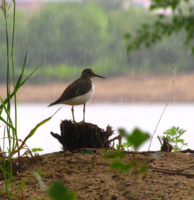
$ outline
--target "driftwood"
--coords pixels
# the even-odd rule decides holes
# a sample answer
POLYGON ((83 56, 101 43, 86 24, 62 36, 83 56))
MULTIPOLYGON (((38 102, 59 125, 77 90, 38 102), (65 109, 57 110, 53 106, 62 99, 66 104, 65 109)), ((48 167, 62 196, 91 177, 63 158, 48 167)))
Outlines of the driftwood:
POLYGON ((97 126, 97 125, 89 123, 82 123, 84 122, 78 123, 74 123, 73 124, 71 120, 65 120, 61 122, 60 127, 61 133, 60 135, 55 133, 51 132, 51 135, 55 138, 62 144, 63 148, 64 151, 69 150, 76 150, 82 148, 106 148, 106 149, 110 147, 110 143, 109 138, 113 133, 112 127, 108 126, 107 125, 106 131, 105 131, 97 126))
MULTIPOLYGON (((143 151, 139 152, 129 151, 123 151, 123 153, 128 154, 137 154, 146 155, 158 153, 164 153, 166 152, 158 151, 143 151)), ((184 153, 192 153, 190 154, 194 153, 194 150, 192 150, 188 148, 189 149, 177 151, 175 152, 184 153)))

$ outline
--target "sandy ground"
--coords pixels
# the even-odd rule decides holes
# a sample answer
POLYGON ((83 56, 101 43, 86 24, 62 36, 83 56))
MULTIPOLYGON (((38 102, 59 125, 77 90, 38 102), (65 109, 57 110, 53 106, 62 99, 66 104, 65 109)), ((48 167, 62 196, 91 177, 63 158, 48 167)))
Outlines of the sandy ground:
MULTIPOLYGON (((172 85, 173 75, 160 76, 158 75, 138 75, 134 76, 124 76, 113 78, 108 78, 104 80, 100 80, 96 78, 92 79, 95 85, 95 92, 93 97, 90 102, 93 103, 101 102, 108 103, 123 103, 160 102, 166 102, 169 96, 170 91, 172 85)), ((38 85, 34 86, 30 85, 25 85, 19 90, 18 95, 18 102, 29 102, 49 103, 54 101, 59 97, 70 82, 65 82, 63 83, 50 83, 50 85, 38 85)), ((183 74, 181 75, 176 75, 175 83, 174 83, 172 95, 171 102, 182 103, 182 102, 193 103, 194 101, 194 74, 183 74)), ((4 99, 6 96, 6 90, 5 85, 0 85, 0 94, 4 99)))
MULTIPOLYGON (((117 170, 110 170, 109 165, 115 159, 103 159, 103 153, 100 149, 93 155, 86 155, 83 153, 57 152, 49 154, 41 155, 40 159, 30 162, 23 163, 24 169, 18 171, 16 176, 14 176, 15 181, 12 186, 13 198, 11 199, 28 200, 50 200, 41 189, 33 174, 36 170, 39 173, 47 187, 57 180, 59 180, 68 187, 69 190, 77 194, 77 200, 141 200, 145 199, 150 200, 162 200, 166 199, 173 200, 194 200, 194 154, 177 153, 170 153, 156 154, 138 155, 136 156, 139 161, 147 161, 149 164, 149 168, 146 173, 137 175, 134 168, 125 173, 122 173, 117 170), (21 191, 19 189, 23 183, 25 183, 21 191)), ((5 200, 7 199, 3 191, 5 188, 5 181, 0 179, 0 199, 5 200)), ((122 162, 129 163, 134 160, 134 155, 126 155, 122 162)))

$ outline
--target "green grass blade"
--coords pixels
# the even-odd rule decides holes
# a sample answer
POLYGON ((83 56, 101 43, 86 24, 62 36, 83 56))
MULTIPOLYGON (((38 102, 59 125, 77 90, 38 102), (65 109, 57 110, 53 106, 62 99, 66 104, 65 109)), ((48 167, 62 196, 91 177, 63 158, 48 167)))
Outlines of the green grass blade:
POLYGON ((28 47, 26 43, 25 42, 26 46, 26 52, 23 65, 22 70, 17 82, 16 87, 17 88, 21 87, 20 86, 20 82, 21 84, 22 79, 26 64, 27 60, 28 51, 28 47))
MULTIPOLYGON (((16 91, 12 92, 10 95, 10 99, 14 96, 15 92, 18 92, 16 91)), ((8 103, 8 99, 7 97, 4 101, 4 104, 7 104, 8 103)), ((3 106, 3 104, 0 105, 0 110, 2 110, 3 106)))
MULTIPOLYGON (((15 29, 16 13, 16 4, 14 0, 12 0, 14 5, 13 12, 13 20, 12 37, 12 44, 11 51, 12 67, 12 71, 13 79, 14 91, 16 87, 15 77, 15 73, 14 56, 14 49, 15 33, 15 29)), ((18 149, 19 147, 17 132, 17 96, 16 94, 18 93, 15 93, 14 97, 15 117, 15 131, 12 131, 13 137, 12 151, 14 148, 15 150, 15 146, 16 144, 18 149), (15 143, 15 139, 16 137, 16 141, 15 143)), ((20 157, 19 152, 18 153, 18 157, 20 157)))
POLYGON ((37 129, 44 124, 50 120, 61 108, 59 108, 52 116, 42 121, 33 128, 23 141, 18 150, 17 151, 13 151, 11 154, 12 156, 16 153, 22 149, 28 139, 33 136, 37 129))
MULTIPOLYGON (((30 77, 31 75, 32 77, 32 74, 43 64, 40 65, 32 71, 28 77, 22 81, 22 82, 18 87, 16 83, 16 88, 15 89, 10 95, 10 99, 13 97, 18 90, 30 77)), ((8 99, 7 97, 4 101, 4 104, 8 103, 8 99)), ((3 107, 3 105, 0 105, 0 111, 3 107)))
POLYGON ((6 120, 1 116, 0 115, 0 120, 4 122, 4 123, 15 131, 15 127, 14 129, 13 124, 9 113, 5 105, 3 100, 2 99, 0 95, 0 99, 2 103, 4 109, 8 118, 8 120, 6 120), (10 125, 8 122, 8 121, 11 123, 10 125))
POLYGON ((44 120, 35 126, 35 129, 34 127, 25 139, 24 139, 23 143, 24 145, 26 141, 31 137, 32 137, 38 128, 50 120, 60 109, 58 109, 52 116, 44 120))
POLYGON ((15 131, 15 128, 10 124, 3 118, 0 116, 0 120, 6 124, 8 126, 15 131))
MULTIPOLYGON (((41 64, 32 71, 28 77, 27 75, 27 78, 23 80, 21 84, 18 86, 21 87, 32 75, 43 63, 41 64)), ((18 87, 18 89, 19 89, 19 88, 18 87)))

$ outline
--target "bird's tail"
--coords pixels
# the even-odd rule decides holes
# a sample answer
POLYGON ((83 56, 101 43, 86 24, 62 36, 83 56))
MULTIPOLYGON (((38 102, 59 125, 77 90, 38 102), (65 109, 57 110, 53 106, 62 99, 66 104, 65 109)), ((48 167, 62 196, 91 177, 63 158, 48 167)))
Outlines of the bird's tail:
POLYGON ((52 103, 47 106, 48 107, 55 105, 55 102, 52 103))
POLYGON ((60 97, 59 99, 55 101, 48 105, 48 107, 58 104, 61 102, 60 97))

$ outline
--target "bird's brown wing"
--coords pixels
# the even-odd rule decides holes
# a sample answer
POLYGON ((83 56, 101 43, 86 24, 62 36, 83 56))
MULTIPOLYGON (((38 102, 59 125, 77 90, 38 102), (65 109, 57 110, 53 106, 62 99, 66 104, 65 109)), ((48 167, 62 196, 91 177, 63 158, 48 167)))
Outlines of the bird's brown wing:
POLYGON ((74 97, 82 95, 86 93, 90 90, 92 86, 91 82, 86 79, 78 79, 75 81, 67 87, 59 99, 49 105, 50 106, 61 103, 74 97))

